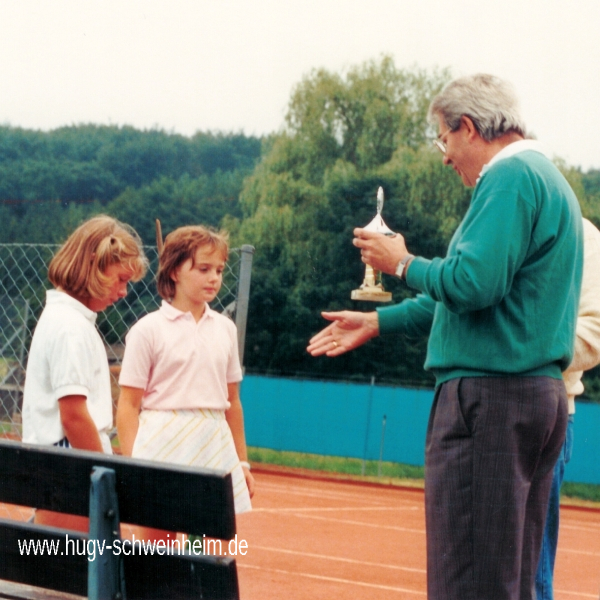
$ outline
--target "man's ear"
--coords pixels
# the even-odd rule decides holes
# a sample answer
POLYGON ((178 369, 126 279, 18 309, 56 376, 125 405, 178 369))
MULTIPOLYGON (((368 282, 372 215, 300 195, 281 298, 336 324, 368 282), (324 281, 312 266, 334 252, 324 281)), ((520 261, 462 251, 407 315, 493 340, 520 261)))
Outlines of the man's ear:
POLYGON ((461 118, 461 123, 465 128, 467 135, 467 139, 472 142, 476 137, 480 137, 479 133, 472 120, 469 116, 463 115, 461 118))

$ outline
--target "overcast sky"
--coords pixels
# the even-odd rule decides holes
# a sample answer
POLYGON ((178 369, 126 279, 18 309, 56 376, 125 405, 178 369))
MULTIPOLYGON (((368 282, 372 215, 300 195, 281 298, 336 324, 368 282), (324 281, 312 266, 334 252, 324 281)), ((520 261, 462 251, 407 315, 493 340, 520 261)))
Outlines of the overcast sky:
POLYGON ((516 87, 528 127, 555 155, 582 169, 600 168, 600 42, 600 0, 583 0, 307 0, 0 0, 0 124, 47 130, 66 125, 85 123, 132 125, 139 128, 157 128, 189 135, 199 130, 264 134, 281 129, 292 88, 313 69, 321 67, 340 73, 367 60, 390 54, 399 68, 451 67, 454 76, 484 71, 509 79, 516 87))

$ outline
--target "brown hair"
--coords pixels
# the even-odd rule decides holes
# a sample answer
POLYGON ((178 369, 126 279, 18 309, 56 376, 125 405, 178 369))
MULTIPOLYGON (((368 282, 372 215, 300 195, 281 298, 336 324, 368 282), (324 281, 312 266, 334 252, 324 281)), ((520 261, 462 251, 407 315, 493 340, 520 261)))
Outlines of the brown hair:
POLYGON ((100 215, 86 221, 73 232, 52 259, 49 266, 48 277, 51 283, 76 297, 83 298, 89 297, 100 298, 107 294, 109 282, 103 273, 113 264, 122 264, 132 271, 132 281, 139 281, 145 274, 148 263, 143 251, 140 238, 133 228, 106 215, 100 215))
POLYGON ((166 236, 162 252, 160 256, 157 278, 157 286, 159 295, 166 300, 172 299, 175 294, 175 283, 171 277, 183 263, 189 259, 193 262, 197 250, 206 245, 213 251, 220 252, 226 262, 228 255, 228 236, 227 232, 215 230, 211 228, 198 225, 180 227, 166 236))

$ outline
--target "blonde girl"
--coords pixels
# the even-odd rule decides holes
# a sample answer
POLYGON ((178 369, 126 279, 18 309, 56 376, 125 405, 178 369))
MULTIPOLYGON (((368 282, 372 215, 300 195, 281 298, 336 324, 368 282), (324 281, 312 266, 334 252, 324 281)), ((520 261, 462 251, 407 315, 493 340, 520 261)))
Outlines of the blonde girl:
MULTIPOLYGON (((35 330, 29 353, 24 390, 23 411, 23 441, 27 443, 62 446, 111 453, 108 431, 112 428, 112 402, 108 361, 103 342, 95 326, 97 314, 127 294, 129 280, 138 281, 145 273, 147 264, 139 237, 132 228, 108 216, 100 215, 85 222, 70 236, 50 262, 48 277, 54 288, 46 292, 46 303, 35 330)), ((57 514, 37 510, 36 521, 64 526, 66 517, 62 516, 59 524, 54 520, 57 514)), ((84 525, 87 520, 75 517, 84 525)))

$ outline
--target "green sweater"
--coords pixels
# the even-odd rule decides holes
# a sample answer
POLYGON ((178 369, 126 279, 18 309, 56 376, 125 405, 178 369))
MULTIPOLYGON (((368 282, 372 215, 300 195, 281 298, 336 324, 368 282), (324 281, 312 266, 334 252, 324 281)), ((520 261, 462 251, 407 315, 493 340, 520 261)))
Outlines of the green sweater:
POLYGON ((495 162, 481 177, 474 190, 469 209, 451 240, 446 257, 429 260, 419 257, 412 261, 407 273, 407 284, 421 292, 417 297, 377 311, 381 334, 402 333, 411 336, 430 333, 425 368, 435 373, 438 385, 455 377, 530 375, 544 375, 559 378, 572 359, 583 262, 582 216, 576 197, 561 173, 543 154, 529 149, 495 162))

